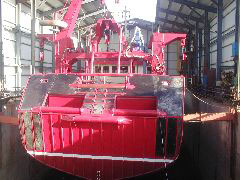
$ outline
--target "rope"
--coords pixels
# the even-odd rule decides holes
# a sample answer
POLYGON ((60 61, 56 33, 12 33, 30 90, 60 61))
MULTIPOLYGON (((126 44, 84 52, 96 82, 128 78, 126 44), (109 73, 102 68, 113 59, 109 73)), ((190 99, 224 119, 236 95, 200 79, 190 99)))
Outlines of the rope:
MULTIPOLYGON (((225 107, 212 104, 209 103, 201 99, 199 99, 201 98, 197 96, 193 93, 187 88, 186 87, 187 91, 188 91, 197 99, 203 103, 213 107, 221 108, 225 108, 225 107)), ((229 108, 230 108, 230 107, 229 106, 229 108)))

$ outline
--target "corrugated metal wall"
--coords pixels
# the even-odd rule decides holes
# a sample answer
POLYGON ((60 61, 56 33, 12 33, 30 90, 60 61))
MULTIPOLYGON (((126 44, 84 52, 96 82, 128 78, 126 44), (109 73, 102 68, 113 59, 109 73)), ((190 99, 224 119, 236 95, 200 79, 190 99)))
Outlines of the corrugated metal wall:
MULTIPOLYGON (((4 75, 4 86, 5 90, 9 91, 13 91, 21 89, 21 87, 25 86, 27 80, 30 74, 31 56, 31 40, 30 36, 31 28, 31 21, 30 8, 24 5, 20 4, 16 5, 15 0, 3 0, 3 6, 2 10, 3 16, 3 41, 4 75)), ((52 72, 52 47, 49 43, 45 45, 44 50, 45 60, 43 66, 44 72, 52 72)), ((39 72, 40 65, 39 58, 39 43, 37 40, 36 45, 36 73, 39 72)), ((42 33, 42 30, 39 26, 38 20, 37 19, 36 28, 37 33, 42 33)))
MULTIPOLYGON (((236 1, 232 1, 232 2, 225 7, 224 6, 223 19, 223 37, 222 48, 223 46, 222 54, 222 58, 221 69, 223 70, 227 69, 229 70, 234 70, 234 58, 232 55, 232 45, 235 41, 235 21, 236 5, 236 1)), ((217 22, 218 20, 217 15, 210 23, 210 64, 211 62, 210 68, 216 68, 217 56, 217 22)), ((200 57, 202 69, 203 69, 204 65, 204 50, 203 52, 203 56, 201 57, 200 57)), ((202 38, 204 39, 204 34, 202 38)))
POLYGON ((181 65, 179 59, 180 48, 179 41, 176 41, 172 43, 165 48, 165 64, 168 76, 169 75, 179 75, 179 71, 181 67, 181 65))
MULTIPOLYGON (((234 1, 226 7, 224 8, 223 17, 223 40, 222 47, 223 45, 222 58, 222 62, 221 66, 224 66, 223 70, 226 65, 228 68, 233 69, 234 64, 232 54, 232 44, 234 43, 235 39, 234 32, 235 34, 235 20, 236 6, 236 2, 234 1)), ((216 68, 217 52, 217 21, 218 21, 217 17, 213 19, 210 24, 211 29, 210 54, 211 68, 216 68)))

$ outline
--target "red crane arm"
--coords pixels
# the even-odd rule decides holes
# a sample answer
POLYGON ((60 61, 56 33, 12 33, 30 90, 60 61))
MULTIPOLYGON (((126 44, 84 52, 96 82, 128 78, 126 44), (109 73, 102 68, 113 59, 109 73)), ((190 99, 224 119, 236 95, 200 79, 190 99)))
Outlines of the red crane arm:
POLYGON ((68 25, 68 27, 64 29, 61 30, 60 33, 58 33, 55 40, 57 41, 67 37, 70 37, 72 32, 73 32, 77 21, 78 17, 82 4, 82 0, 72 0, 69 7, 68 8, 67 12, 64 17, 64 23, 65 21, 68 25))

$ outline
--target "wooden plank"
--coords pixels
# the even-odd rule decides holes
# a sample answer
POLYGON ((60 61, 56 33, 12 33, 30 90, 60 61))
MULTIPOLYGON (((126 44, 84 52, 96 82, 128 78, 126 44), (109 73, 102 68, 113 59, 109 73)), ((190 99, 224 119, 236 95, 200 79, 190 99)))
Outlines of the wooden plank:
POLYGON ((220 113, 202 113, 190 114, 184 115, 184 121, 186 122, 197 121, 201 122, 218 121, 231 121, 236 119, 235 114, 231 112, 222 112, 220 113))

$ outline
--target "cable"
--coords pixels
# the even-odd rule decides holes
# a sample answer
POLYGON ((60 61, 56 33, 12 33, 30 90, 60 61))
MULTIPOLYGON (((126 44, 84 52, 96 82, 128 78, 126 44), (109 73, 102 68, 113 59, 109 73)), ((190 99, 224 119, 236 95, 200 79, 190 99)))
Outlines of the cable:
MULTIPOLYGON (((197 96, 193 93, 187 88, 186 88, 195 98, 204 103, 210 106, 216 107, 219 108, 226 108, 226 107, 214 105, 215 104, 211 104, 201 99, 199 99, 201 98, 197 96)), ((229 107, 228 107, 229 109, 231 108, 229 107)))

